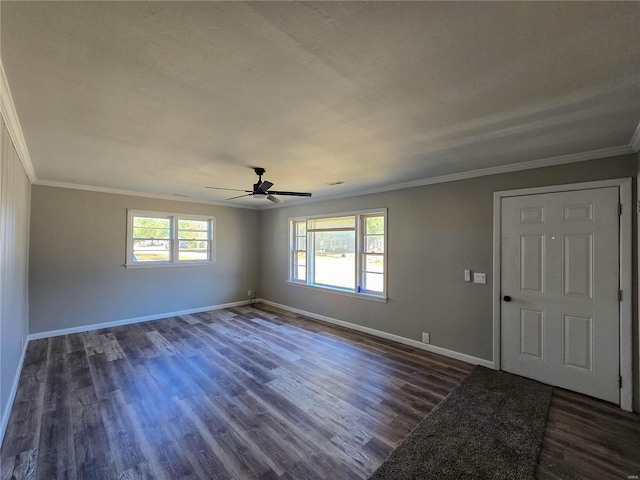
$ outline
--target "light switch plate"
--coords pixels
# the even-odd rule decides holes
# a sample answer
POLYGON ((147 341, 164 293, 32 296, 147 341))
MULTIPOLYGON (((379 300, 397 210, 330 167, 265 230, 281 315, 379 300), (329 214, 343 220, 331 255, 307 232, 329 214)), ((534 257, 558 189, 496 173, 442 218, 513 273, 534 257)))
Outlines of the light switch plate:
POLYGON ((474 283, 485 284, 486 284, 486 273, 474 273, 474 283))
POLYGON ((466 282, 471 282, 472 278, 471 277, 471 270, 464 270, 464 278, 466 282))

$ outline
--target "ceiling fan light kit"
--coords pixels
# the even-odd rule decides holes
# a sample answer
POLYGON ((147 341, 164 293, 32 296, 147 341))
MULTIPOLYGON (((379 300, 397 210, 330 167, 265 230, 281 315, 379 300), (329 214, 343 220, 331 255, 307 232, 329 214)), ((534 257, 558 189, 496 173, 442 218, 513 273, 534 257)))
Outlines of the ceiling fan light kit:
POLYGON ((278 191, 273 191, 269 190, 274 184, 271 182, 262 180, 262 175, 267 171, 261 167, 253 167, 254 171, 259 178, 257 182, 253 186, 253 190, 232 189, 234 188, 204 186, 205 188, 245 192, 245 194, 228 198, 225 200, 231 200, 251 196, 255 199, 259 200, 266 199, 274 203, 280 204, 284 201, 275 195, 284 196, 294 196, 311 197, 312 193, 306 192, 278 191))

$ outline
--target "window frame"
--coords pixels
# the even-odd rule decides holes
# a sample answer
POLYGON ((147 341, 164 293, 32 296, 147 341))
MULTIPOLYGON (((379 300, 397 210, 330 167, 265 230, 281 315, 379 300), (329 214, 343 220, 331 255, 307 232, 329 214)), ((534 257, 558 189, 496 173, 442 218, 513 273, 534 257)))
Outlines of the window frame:
POLYGON ((357 281, 358 285, 365 285, 364 277, 367 273, 380 274, 380 272, 366 271, 366 256, 383 256, 383 270, 381 274, 383 277, 383 291, 379 292, 372 290, 360 289, 360 293, 372 295, 377 295, 386 296, 387 260, 387 246, 386 223, 386 211, 384 216, 377 213, 363 213, 357 216, 356 221, 358 222, 357 226, 360 230, 356 232, 356 240, 358 244, 357 250, 357 281), (372 217, 380 217, 381 216, 384 218, 383 241, 383 252, 366 252, 366 238, 370 236, 380 236, 380 234, 367 234, 366 229, 366 219, 372 217))
POLYGON ((290 220, 290 243, 289 266, 290 264, 289 273, 289 279, 299 283, 306 283, 308 276, 308 255, 307 257, 308 249, 308 235, 306 221, 296 220, 290 220), (299 279, 297 273, 298 267, 302 266, 298 262, 298 254, 303 252, 305 253, 305 264, 304 262, 305 276, 304 280, 299 279), (304 222, 305 226, 305 230, 304 235, 297 235, 297 225, 304 222), (298 238, 304 238, 305 244, 304 250, 298 248, 298 238))
POLYGON ((388 235, 387 208, 372 209, 295 217, 289 218, 289 235, 288 240, 289 255, 288 284, 311 289, 326 291, 337 294, 383 302, 387 302, 388 260, 388 235), (355 285, 353 289, 313 283, 314 273, 313 271, 315 260, 310 258, 311 241, 310 236, 314 233, 313 228, 310 232, 308 221, 323 219, 338 218, 342 217, 355 217, 355 245, 354 249, 355 261, 355 285), (379 292, 362 289, 365 270, 365 259, 367 255, 378 255, 383 257, 383 291, 379 292), (365 252, 366 226, 365 222, 367 217, 383 217, 384 221, 383 238, 384 244, 383 253, 373 253, 365 252), (300 223, 305 223, 305 272, 306 278, 302 280, 297 278, 296 269, 298 265, 296 261, 297 255, 301 250, 296 249, 296 226, 300 223))
POLYGON ((214 216, 191 214, 186 214, 167 212, 127 209, 127 227, 126 250, 126 258, 124 266, 127 268, 147 268, 162 267, 185 266, 194 266, 211 265, 216 263, 216 219, 214 216), (169 260, 138 262, 133 261, 134 244, 137 240, 133 238, 134 228, 133 223, 134 217, 145 217, 166 219, 170 221, 169 234, 169 260), (179 220, 187 220, 206 221, 208 225, 207 233, 209 237, 205 240, 197 240, 208 242, 207 255, 207 260, 179 260, 180 251, 179 226, 179 220))

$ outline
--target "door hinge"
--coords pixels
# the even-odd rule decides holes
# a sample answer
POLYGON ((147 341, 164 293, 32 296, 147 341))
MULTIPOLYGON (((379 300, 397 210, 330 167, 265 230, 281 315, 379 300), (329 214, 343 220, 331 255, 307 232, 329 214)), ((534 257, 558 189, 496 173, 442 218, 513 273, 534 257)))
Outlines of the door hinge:
POLYGON ((618 301, 621 302, 622 300, 623 294, 622 290, 618 290, 618 301))
POLYGON ((622 214, 622 203, 619 203, 618 206, 618 215, 621 216, 622 214))

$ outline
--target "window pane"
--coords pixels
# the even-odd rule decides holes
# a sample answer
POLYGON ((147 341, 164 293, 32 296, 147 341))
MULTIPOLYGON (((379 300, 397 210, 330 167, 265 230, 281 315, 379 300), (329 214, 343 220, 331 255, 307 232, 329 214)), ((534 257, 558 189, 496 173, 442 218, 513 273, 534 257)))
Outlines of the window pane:
POLYGON ((198 231, 179 231, 178 237, 179 239, 192 240, 207 240, 209 237, 208 232, 198 231))
POLYGON ((297 273, 296 271, 297 275, 296 280, 306 281, 306 267, 304 266, 299 266, 297 268, 296 266, 297 273))
POLYGON ((306 252, 302 251, 303 252, 294 252, 293 261, 293 280, 306 281, 306 252))
POLYGON ((376 272, 383 273, 384 265, 384 257, 380 255, 365 255, 365 261, 364 270, 368 272, 376 272))
POLYGON ((209 227, 209 221, 188 220, 178 219, 178 228, 181 230, 193 230, 208 231, 209 227))
POLYGON ((201 239, 194 239, 190 240, 179 240, 179 252, 178 259, 181 261, 208 260, 209 258, 209 242, 201 239))
POLYGON ((205 261, 209 259, 208 252, 208 248, 194 248, 192 249, 180 249, 179 254, 179 260, 184 261, 192 261, 201 260, 205 261))
POLYGON ((181 240, 179 243, 179 248, 182 250, 196 250, 200 249, 200 250, 209 248, 208 247, 208 242, 204 241, 189 241, 181 240))
POLYGON ((363 276, 364 285, 364 289, 368 291, 379 292, 383 292, 384 279, 383 274, 379 273, 365 273, 363 276))
POLYGON ((306 237, 297 237, 296 240, 296 245, 295 249, 298 250, 306 250, 306 237))
POLYGON ((374 217, 365 217, 366 230, 365 234, 384 234, 384 216, 378 216, 374 217))
POLYGON ((315 256, 314 257, 314 283, 325 285, 355 289, 355 232, 346 232, 318 232, 314 233, 315 256))
POLYGON ((336 254, 355 253, 355 232, 351 231, 339 231, 337 232, 316 232, 313 234, 315 250, 317 253, 336 254))
POLYGON ((365 237, 365 253, 384 253, 384 235, 371 235, 365 237))
POLYGON ((317 219, 309 220, 308 223, 310 229, 320 229, 343 228, 355 228, 355 216, 350 216, 348 217, 338 217, 317 219))
POLYGON ((133 223, 134 227, 139 227, 162 228, 170 228, 171 219, 167 218, 146 217, 138 216, 134 216, 133 223))
POLYGON ((296 230, 296 236, 301 236, 306 235, 306 222, 295 222, 296 230))
POLYGON ((170 240, 138 240, 140 241, 135 241, 134 246, 134 250, 146 251, 155 250, 159 250, 170 249, 170 240))
POLYGON ((157 241, 152 241, 135 242, 133 252, 133 262, 145 262, 166 261, 170 261, 171 257, 170 246, 170 241, 165 240, 157 241))
POLYGON ((170 230, 168 229, 153 228, 141 227, 134 227, 133 238, 141 238, 164 239, 170 239, 170 230))

